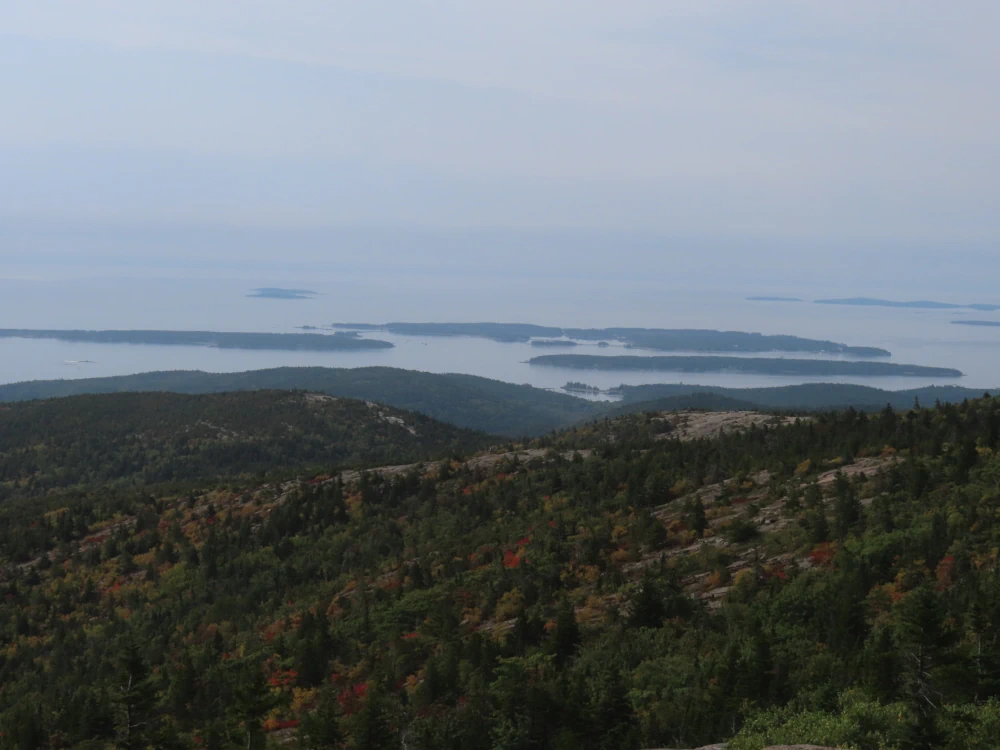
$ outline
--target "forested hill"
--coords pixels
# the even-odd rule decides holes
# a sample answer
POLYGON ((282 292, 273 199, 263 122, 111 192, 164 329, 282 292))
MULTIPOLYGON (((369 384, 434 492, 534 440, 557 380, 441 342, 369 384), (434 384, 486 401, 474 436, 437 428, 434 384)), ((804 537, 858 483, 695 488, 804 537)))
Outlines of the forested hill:
POLYGON ((45 493, 55 488, 108 485, 131 486, 300 469, 311 466, 369 466, 383 463, 436 458, 477 450, 497 439, 445 424, 422 415, 376 404, 305 392, 259 391, 196 396, 165 393, 134 393, 82 396, 0 405, 0 499, 45 493))
POLYGON ((931 406, 937 403, 958 403, 964 400, 980 398, 985 394, 982 390, 955 386, 934 386, 894 391, 852 384, 828 383, 809 383, 805 384, 775 387, 731 388, 712 386, 676 384, 657 384, 619 387, 616 391, 622 396, 623 402, 619 409, 646 411, 672 408, 671 399, 700 397, 706 405, 711 403, 709 396, 737 401, 759 409, 772 410, 817 411, 848 408, 870 411, 880 410, 889 405, 898 410, 910 409, 915 403, 931 406))
POLYGON ((753 408, 769 410, 809 411, 848 408, 878 410, 891 403, 895 409, 905 409, 915 404, 954 403, 983 396, 982 390, 951 386, 892 391, 857 385, 823 383, 747 389, 675 384, 624 386, 618 389, 624 401, 600 403, 525 385, 517 385, 470 375, 438 374, 383 367, 347 369, 313 367, 309 368, 280 368, 239 373, 208 373, 197 371, 151 372, 137 375, 71 380, 35 381, 0 386, 0 403, 83 394, 149 391, 184 393, 207 393, 267 389, 304 390, 348 398, 379 401, 401 409, 416 411, 457 426, 513 437, 536 435, 586 422, 599 417, 636 411, 693 408, 714 409, 753 408))
POLYGON ((180 393, 215 393, 231 391, 274 389, 306 390, 340 397, 378 401, 402 409, 420 412, 436 419, 470 429, 508 436, 532 435, 575 424, 597 415, 599 408, 596 404, 565 394, 464 374, 438 374, 384 367, 342 369, 315 367, 287 367, 236 373, 208 373, 197 371, 152 372, 136 375, 73 380, 34 381, 0 386, 0 402, 84 394, 142 391, 166 391, 180 393))
POLYGON ((1000 733, 1000 400, 985 399, 943 408, 778 418, 757 414, 641 414, 600 422, 492 453, 395 470, 334 477, 330 469, 295 480, 210 481, 172 490, 96 488, 0 503, 0 729, 3 747, 231 749, 272 747, 435 750, 694 747, 724 740, 732 750, 807 742, 847 750, 992 750, 1000 733))

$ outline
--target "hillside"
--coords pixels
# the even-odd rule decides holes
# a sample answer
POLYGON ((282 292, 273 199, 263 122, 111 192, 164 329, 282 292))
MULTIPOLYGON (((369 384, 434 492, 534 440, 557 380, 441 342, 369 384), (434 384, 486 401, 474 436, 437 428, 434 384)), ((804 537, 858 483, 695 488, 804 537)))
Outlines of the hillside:
POLYGON ((727 399, 760 409, 809 411, 854 408, 868 411, 880 410, 889 405, 896 409, 909 409, 917 402, 929 406, 938 403, 958 403, 984 396, 981 390, 952 386, 933 386, 895 391, 851 384, 812 383, 800 385, 758 388, 730 388, 711 386, 672 384, 622 386, 615 390, 624 398, 622 406, 642 411, 676 408, 669 399, 686 398, 698 398, 711 405, 712 398, 727 399))
POLYGON ((982 391, 950 385, 895 391, 848 384, 815 384, 747 389, 675 384, 620 386, 621 402, 591 402, 566 394, 467 375, 429 373, 382 367, 345 369, 317 368, 280 368, 239 373, 208 373, 197 371, 152 372, 137 375, 71 380, 35 381, 0 386, 0 403, 83 394, 157 391, 194 394, 267 389, 302 390, 348 398, 378 401, 398 408, 418 412, 461 427, 512 437, 536 435, 586 422, 599 417, 642 411, 687 409, 815 411, 848 408, 877 411, 890 404, 897 409, 907 409, 914 404, 955 403, 982 396, 982 391))
POLYGON ((852 411, 781 420, 763 415, 644 414, 620 417, 467 459, 336 475, 329 469, 300 479, 215 481, 179 489, 95 489, 0 504, 0 731, 17 747, 261 748, 283 744, 306 748, 616 748, 695 747, 726 740, 729 750, 802 743, 857 750, 992 749, 1000 726, 1000 514, 1000 402, 987 398, 963 405, 868 415, 852 411))
POLYGON ((303 390, 347 398, 378 401, 400 409, 420 412, 436 419, 470 429, 507 436, 534 435, 567 426, 595 416, 600 408, 596 405, 569 395, 469 375, 437 374, 383 367, 344 369, 312 367, 308 368, 280 368, 239 373, 214 374, 197 371, 154 372, 128 376, 72 380, 38 381, 0 385, 0 402, 5 402, 92 393, 107 393, 133 391, 167 391, 179 393, 216 393, 230 391, 277 389, 303 390))
POLYGON ((310 466, 369 465, 399 460, 418 460, 477 450, 494 441, 485 435, 443 424, 426 416, 364 402, 305 392, 264 391, 193 396, 166 393, 93 395, 0 405, 0 500, 42 494, 57 488, 106 485, 131 486, 205 479, 238 474, 296 470, 310 466))

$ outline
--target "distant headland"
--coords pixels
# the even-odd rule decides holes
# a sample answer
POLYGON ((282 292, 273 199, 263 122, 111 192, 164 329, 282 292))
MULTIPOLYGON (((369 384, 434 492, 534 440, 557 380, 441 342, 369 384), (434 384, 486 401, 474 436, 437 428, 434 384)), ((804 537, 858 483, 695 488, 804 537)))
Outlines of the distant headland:
POLYGON ((854 298, 832 299, 825 299, 815 300, 816 304, 855 306, 884 307, 911 309, 931 309, 948 310, 969 309, 981 311, 1000 311, 1000 305, 988 304, 957 304, 928 300, 906 301, 895 301, 875 298, 855 297, 854 298))
POLYGON ((302 289, 291 289, 268 287, 254 289, 246 296, 252 298, 289 300, 300 300, 311 299, 319 294, 313 291, 302 289))

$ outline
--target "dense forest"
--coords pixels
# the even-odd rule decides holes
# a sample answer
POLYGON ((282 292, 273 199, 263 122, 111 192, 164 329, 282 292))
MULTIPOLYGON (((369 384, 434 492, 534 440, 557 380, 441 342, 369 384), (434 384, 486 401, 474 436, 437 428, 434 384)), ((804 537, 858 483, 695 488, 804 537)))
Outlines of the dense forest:
POLYGON ((305 392, 261 391, 194 396, 164 393, 94 395, 0 405, 0 501, 16 497, 43 495, 56 488, 130 487, 243 474, 301 470, 307 467, 352 467, 439 458, 485 447, 497 441, 483 434, 457 428, 418 414, 376 404, 305 392))
POLYGON ((595 370, 626 371, 632 370, 699 373, 714 372, 817 376, 869 376, 960 377, 964 374, 957 369, 882 362, 775 358, 703 356, 609 356, 574 354, 550 354, 533 357, 528 361, 532 365, 595 370))
POLYGON ((811 411, 851 408, 870 411, 892 404, 895 409, 907 409, 915 403, 958 403, 981 396, 983 391, 955 386, 937 386, 896 391, 856 385, 823 383, 761 388, 735 388, 674 384, 622 386, 611 390, 622 397, 622 402, 590 402, 566 394, 469 375, 428 373, 381 367, 344 369, 311 367, 307 368, 280 368, 239 373, 208 373, 197 371, 154 372, 135 375, 71 380, 35 381, 0 386, 0 403, 95 393, 140 392, 212 393, 264 389, 303 390, 348 398, 377 401, 400 409, 416 411, 462 427, 505 436, 536 435, 590 421, 599 415, 685 408, 811 411))
POLYGON ((457 374, 438 374, 383 367, 352 368, 287 367, 239 373, 209 373, 197 371, 154 372, 135 375, 73 380, 35 381, 0 386, 0 403, 80 394, 140 391, 167 391, 181 393, 205 393, 267 389, 296 389, 348 398, 377 401, 401 409, 415 411, 466 428, 508 436, 533 435, 572 425, 595 417, 600 412, 600 406, 566 394, 469 375, 457 374))
POLYGON ((553 339, 564 337, 586 341, 616 340, 629 347, 654 349, 666 351, 735 352, 767 352, 772 351, 821 353, 871 357, 889 356, 890 352, 881 348, 852 346, 830 341, 810 339, 787 335, 765 335, 757 333, 703 329, 670 329, 623 327, 601 328, 562 328, 529 324, 481 323, 397 323, 380 324, 356 323, 335 323, 332 327, 352 331, 384 331, 397 334, 420 336, 475 336, 502 342, 525 342, 538 338, 553 339))
POLYGON ((646 413, 605 420, 498 451, 420 464, 407 470, 308 474, 296 480, 247 479, 169 487, 62 489, 0 504, 0 729, 4 746, 19 748, 261 748, 281 744, 306 748, 676 748, 729 740, 732 750, 758 750, 768 744, 810 742, 859 750, 992 749, 1000 727, 1000 401, 986 399, 934 409, 820 414, 801 419, 753 417, 713 437, 711 415, 646 413))
POLYGON ((621 397, 627 408, 658 409, 660 400, 696 394, 713 394, 767 410, 831 410, 849 408, 869 411, 883 409, 888 403, 897 409, 909 409, 915 402, 930 405, 937 403, 958 403, 983 396, 983 391, 959 386, 932 386, 894 391, 852 384, 812 383, 799 385, 753 388, 730 388, 714 386, 671 384, 657 384, 633 386, 623 385, 612 390, 621 397))
POLYGON ((390 342, 364 338, 345 332, 330 334, 250 333, 230 332, 134 330, 107 330, 101 331, 77 330, 0 329, 0 338, 48 339, 71 342, 82 342, 104 344, 136 344, 192 346, 206 346, 224 349, 316 351, 344 351, 394 348, 390 342))

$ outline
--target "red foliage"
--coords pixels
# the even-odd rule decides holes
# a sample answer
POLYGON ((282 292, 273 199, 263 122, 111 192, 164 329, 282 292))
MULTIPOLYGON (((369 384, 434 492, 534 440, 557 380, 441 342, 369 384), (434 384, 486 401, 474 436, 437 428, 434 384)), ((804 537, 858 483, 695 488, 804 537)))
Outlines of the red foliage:
POLYGON ((284 671, 278 671, 271 675, 268 681, 272 687, 283 687, 293 684, 297 679, 298 675, 296 670, 292 669, 284 671))
POLYGON ((823 542, 813 549, 809 556, 813 563, 820 565, 827 565, 831 564, 836 552, 835 548, 828 542, 823 542))
POLYGON ((776 578, 782 581, 787 581, 789 577, 783 566, 779 565, 770 572, 769 577, 776 578))
POLYGON ((521 566, 521 559, 511 550, 506 550, 504 553, 504 557, 503 564, 505 568, 515 569, 521 566))
POLYGON ((945 590, 951 587, 954 581, 955 556, 949 555, 941 559, 935 570, 938 590, 945 590))
POLYGON ((345 689, 338 695, 337 699, 345 714, 349 715, 355 713, 360 707, 360 701, 366 696, 368 689, 367 683, 358 683, 350 687, 345 689))
POLYGON ((553 529, 556 528, 557 525, 555 520, 550 520, 548 523, 549 527, 553 529))
POLYGON ((404 634, 402 637, 403 640, 410 640, 415 639, 419 637, 419 633, 415 631, 404 634))
POLYGON ((516 546, 525 546, 531 543, 531 536, 526 536, 517 541, 516 546))

